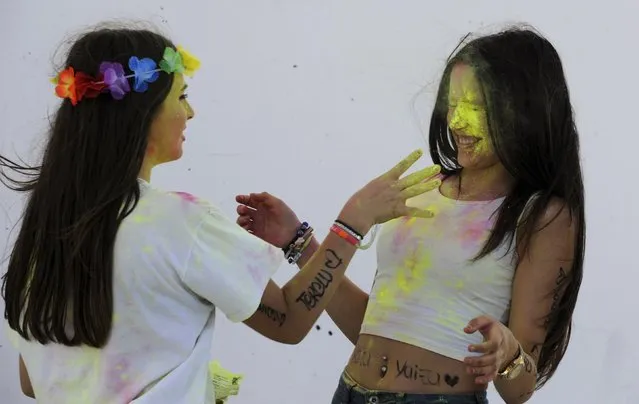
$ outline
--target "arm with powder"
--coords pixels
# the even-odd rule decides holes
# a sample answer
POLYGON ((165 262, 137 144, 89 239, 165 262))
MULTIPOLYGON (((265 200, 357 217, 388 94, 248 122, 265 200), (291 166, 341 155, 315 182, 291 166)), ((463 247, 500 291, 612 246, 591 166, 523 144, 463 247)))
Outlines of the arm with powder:
MULTIPOLYGON (((245 323, 256 331, 269 338, 282 343, 297 344, 303 339, 339 289, 347 266, 357 250, 357 246, 347 242, 332 230, 321 244, 313 240, 313 245, 307 247, 305 261, 299 263, 302 270, 281 288, 271 280, 267 286, 258 309, 245 323)), ((439 187, 440 179, 425 180, 439 173, 439 166, 432 166, 409 175, 400 180, 399 178, 420 156, 415 154, 410 156, 388 172, 370 182, 350 199, 338 217, 338 221, 346 223, 358 233, 365 235, 374 224, 383 222, 405 215, 425 217, 432 217, 432 212, 406 206, 407 199, 439 187)), ((332 308, 354 306, 354 313, 340 314, 336 320, 348 326, 349 338, 356 338, 366 305, 366 295, 360 291, 357 303, 340 300, 351 296, 347 293, 340 293, 336 304, 331 303, 332 308), (348 316, 360 315, 360 322, 348 320, 348 316)), ((270 208, 265 201, 277 199, 267 194, 252 195, 261 207, 247 214, 253 216, 247 224, 238 219, 238 223, 255 235, 269 242, 268 238, 263 237, 265 223, 259 212, 268 213, 270 208)), ((250 203, 251 196, 247 196, 245 209, 250 203)), ((347 281, 347 287, 355 287, 351 282, 347 281)), ((289 238, 295 229, 284 237, 289 238)), ((339 310, 330 310, 336 314, 339 310)), ((242 203, 242 196, 237 201, 242 203)))

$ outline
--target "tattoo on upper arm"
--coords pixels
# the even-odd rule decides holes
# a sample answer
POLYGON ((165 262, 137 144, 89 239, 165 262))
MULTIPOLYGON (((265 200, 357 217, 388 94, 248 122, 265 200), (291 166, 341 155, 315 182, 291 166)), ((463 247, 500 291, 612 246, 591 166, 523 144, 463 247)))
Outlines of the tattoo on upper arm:
POLYGON ((296 302, 302 302, 308 311, 310 311, 317 306, 317 304, 324 295, 329 286, 333 281, 333 276, 332 271, 342 265, 343 260, 339 257, 335 251, 331 249, 327 249, 325 253, 326 259, 324 263, 324 267, 316 276, 307 288, 297 297, 296 302))
POLYGON ((258 311, 262 313, 275 322, 281 327, 286 320, 286 314, 262 303, 258 307, 258 311))
POLYGON ((531 355, 535 355, 540 352, 539 351, 542 345, 540 344, 536 344, 535 346, 534 344, 530 351, 531 355))
POLYGON ((561 299, 563 286, 568 278, 567 274, 563 267, 560 267, 559 272, 555 281, 555 285, 553 291, 552 303, 550 313, 546 316, 544 325, 547 329, 550 325, 553 314, 557 311, 561 299))

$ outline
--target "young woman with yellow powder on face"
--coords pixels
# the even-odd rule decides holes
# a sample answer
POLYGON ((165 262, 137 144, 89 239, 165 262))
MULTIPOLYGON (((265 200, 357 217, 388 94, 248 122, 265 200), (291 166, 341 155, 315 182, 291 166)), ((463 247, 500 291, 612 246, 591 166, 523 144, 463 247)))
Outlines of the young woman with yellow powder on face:
MULTIPOLYGON (((23 167, 0 155, 0 166, 31 177, 21 181, 5 173, 4 182, 14 189, 28 192, 27 203, 2 285, 8 334, 18 352, 22 392, 45 403, 122 403, 212 403, 215 397, 208 367, 217 309, 232 321, 244 323, 271 340, 295 345, 307 334, 333 294, 358 244, 344 229, 348 225, 359 228, 403 216, 431 216, 429 212, 405 205, 406 200, 439 186, 437 165, 400 178, 422 154, 417 151, 355 193, 342 209, 332 231, 295 277, 281 287, 270 280, 283 258, 280 250, 241 229, 215 206, 189 194, 164 191, 150 184, 153 167, 182 158, 186 124, 195 114, 187 99, 185 75, 190 76, 200 65, 195 57, 163 36, 145 29, 100 27, 80 36, 70 47, 64 66, 55 81, 55 93, 63 99, 53 118, 41 164, 36 167, 23 167), (329 280, 322 299, 314 300, 312 309, 298 299, 318 275, 329 280)), ((301 241, 286 252, 293 259, 310 240, 312 229, 308 228, 295 239, 301 241)))
MULTIPOLYGON (((344 278, 326 311, 355 347, 336 390, 333 404, 396 403, 487 403, 486 386, 492 382, 506 403, 526 402, 555 372, 569 343, 572 316, 582 277, 585 231, 583 186, 579 158, 578 136, 560 58, 550 42, 528 29, 511 29, 467 42, 446 64, 431 119, 429 142, 432 160, 442 166, 442 184, 438 189, 407 201, 412 206, 434 210, 434 218, 400 218, 384 224, 377 242, 377 269, 372 290, 368 294, 344 278)), ((299 222, 293 212, 281 201, 267 194, 238 195, 238 223, 266 241, 283 247, 299 222)), ((352 230, 362 236, 369 232, 372 222, 352 230)), ((309 245, 298 265, 315 250, 316 244, 309 245)))

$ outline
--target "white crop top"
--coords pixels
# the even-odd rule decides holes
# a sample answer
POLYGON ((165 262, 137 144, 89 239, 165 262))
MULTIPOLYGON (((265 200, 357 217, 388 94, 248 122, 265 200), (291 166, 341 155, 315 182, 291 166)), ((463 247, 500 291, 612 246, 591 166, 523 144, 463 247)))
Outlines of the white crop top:
POLYGON ((435 215, 432 219, 410 218, 399 218, 386 223, 382 227, 377 245, 378 268, 360 333, 379 336, 413 345, 460 361, 474 354, 468 351, 468 345, 482 342, 482 336, 479 332, 469 335, 462 330, 470 320, 481 315, 487 315, 506 323, 508 319, 511 296, 511 287, 515 266, 513 251, 507 252, 506 244, 474 263, 470 261, 480 250, 489 236, 503 198, 490 201, 459 201, 445 197, 437 189, 407 201, 409 206, 434 209, 435 215))

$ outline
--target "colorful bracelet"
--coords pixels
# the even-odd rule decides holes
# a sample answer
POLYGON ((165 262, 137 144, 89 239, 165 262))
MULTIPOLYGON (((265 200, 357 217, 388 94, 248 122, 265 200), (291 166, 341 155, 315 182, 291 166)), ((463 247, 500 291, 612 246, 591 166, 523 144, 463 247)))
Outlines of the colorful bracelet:
POLYGON ((335 220, 335 224, 339 225, 340 227, 349 232, 353 235, 361 240, 363 240, 364 236, 356 231, 351 227, 342 221, 338 220, 335 220))
POLYGON ((297 262, 306 248, 307 248, 310 243, 312 239, 314 229, 306 222, 303 222, 300 226, 296 232, 295 236, 288 245, 287 247, 282 249, 289 264, 293 264, 297 262))
POLYGON ((286 248, 282 248, 282 249, 285 253, 289 249, 291 244, 292 244, 307 231, 310 226, 307 222, 303 222, 300 226, 296 231, 295 235, 289 243, 288 243, 286 248))
POLYGON ((342 226, 336 222, 331 226, 330 231, 334 233, 354 246, 359 247, 361 239, 347 230, 342 226))

